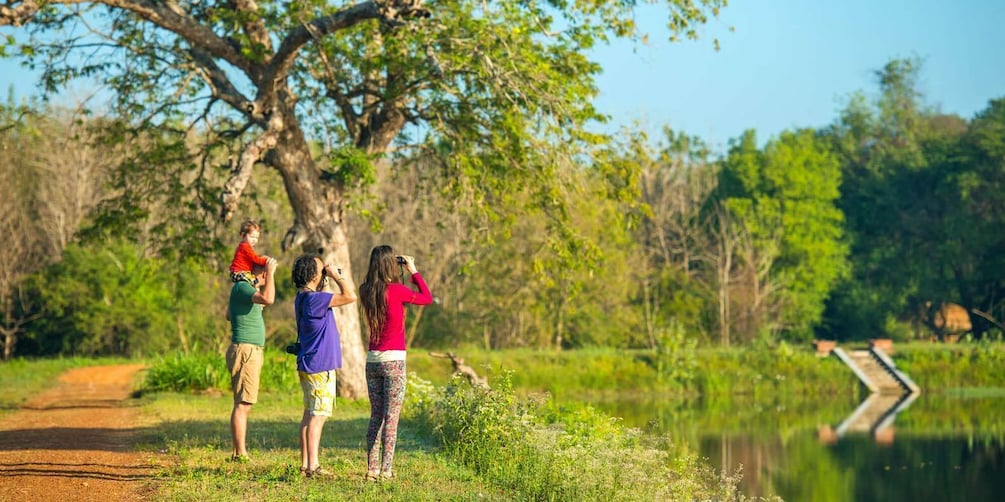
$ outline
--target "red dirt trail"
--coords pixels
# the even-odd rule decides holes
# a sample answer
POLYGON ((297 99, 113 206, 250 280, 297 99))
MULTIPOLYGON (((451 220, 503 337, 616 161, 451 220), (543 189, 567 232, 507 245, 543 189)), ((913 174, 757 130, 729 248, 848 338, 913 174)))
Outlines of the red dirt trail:
POLYGON ((75 368, 61 375, 56 386, 30 400, 20 410, 0 421, 0 501, 121 501, 144 500, 152 496, 153 479, 163 466, 155 454, 136 451, 134 445, 143 422, 142 417, 129 403, 134 378, 142 364, 75 368))

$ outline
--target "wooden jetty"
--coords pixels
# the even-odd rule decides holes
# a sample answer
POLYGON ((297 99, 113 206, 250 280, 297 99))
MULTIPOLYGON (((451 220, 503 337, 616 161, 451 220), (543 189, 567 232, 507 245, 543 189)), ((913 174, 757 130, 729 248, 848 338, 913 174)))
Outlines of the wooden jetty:
POLYGON ((886 437, 892 438, 892 424, 896 414, 908 407, 920 395, 920 389, 908 376, 898 369, 891 358, 880 348, 874 346, 867 349, 858 349, 847 352, 840 348, 835 347, 831 352, 849 367, 871 394, 847 417, 833 430, 838 438, 850 433, 868 433, 877 438, 886 437))

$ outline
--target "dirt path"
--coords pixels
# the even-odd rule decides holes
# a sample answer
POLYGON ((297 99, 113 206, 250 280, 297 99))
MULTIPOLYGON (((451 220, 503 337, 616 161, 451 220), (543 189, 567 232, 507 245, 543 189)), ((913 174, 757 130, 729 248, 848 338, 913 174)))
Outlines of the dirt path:
POLYGON ((42 500, 65 501, 117 501, 144 500, 150 495, 153 477, 161 467, 153 454, 135 452, 134 444, 143 418, 129 403, 133 380, 142 365, 73 368, 61 376, 56 387, 32 399, 17 412, 0 421, 0 501, 42 500))

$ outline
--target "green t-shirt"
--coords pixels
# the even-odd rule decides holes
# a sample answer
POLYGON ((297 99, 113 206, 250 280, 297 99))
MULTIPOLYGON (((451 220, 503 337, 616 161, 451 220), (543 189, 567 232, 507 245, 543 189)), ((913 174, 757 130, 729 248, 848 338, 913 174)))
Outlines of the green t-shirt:
POLYGON ((229 304, 230 321, 232 334, 232 343, 243 343, 264 346, 265 340, 265 327, 262 315, 262 305, 253 302, 252 298, 258 290, 246 281, 239 281, 234 284, 230 293, 229 304))

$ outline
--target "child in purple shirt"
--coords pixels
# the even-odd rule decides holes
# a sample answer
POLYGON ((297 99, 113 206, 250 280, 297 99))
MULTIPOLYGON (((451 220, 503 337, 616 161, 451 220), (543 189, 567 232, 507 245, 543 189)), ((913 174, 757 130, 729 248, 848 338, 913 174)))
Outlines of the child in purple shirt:
POLYGON ((307 477, 331 477, 330 473, 322 468, 319 461, 319 449, 324 423, 333 412, 335 404, 336 382, 335 370, 341 367, 341 351, 339 335, 332 308, 356 302, 356 296, 346 285, 340 273, 333 273, 332 267, 323 263, 318 255, 303 255, 296 260, 292 273, 292 279, 298 290, 294 303, 300 349, 297 355, 297 368, 303 394, 304 412, 300 426, 301 470, 307 477), (339 294, 323 290, 329 276, 339 288, 339 294))

